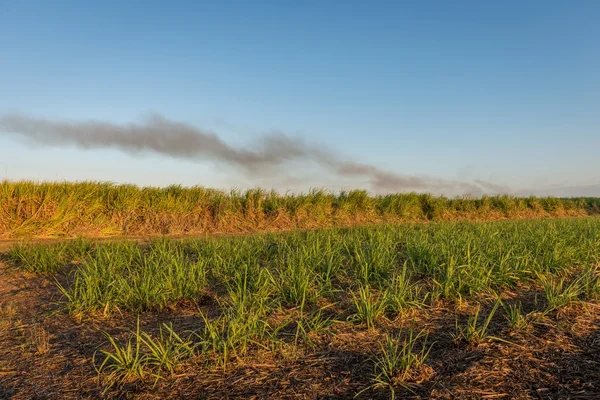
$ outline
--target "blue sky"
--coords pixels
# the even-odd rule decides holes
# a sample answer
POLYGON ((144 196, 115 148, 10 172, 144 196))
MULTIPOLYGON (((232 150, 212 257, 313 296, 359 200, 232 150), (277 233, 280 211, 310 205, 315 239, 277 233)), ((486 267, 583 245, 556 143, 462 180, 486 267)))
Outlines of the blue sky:
MULTIPOLYGON (((128 124, 153 111, 216 133, 229 144, 244 143, 269 132, 280 131, 332 148, 354 160, 406 175, 423 175, 452 180, 480 179, 507 186, 516 191, 600 184, 600 35, 600 1, 471 1, 357 2, 326 1, 282 2, 113 1, 95 2, 0 1, 0 114, 13 112, 56 120, 99 120, 128 124)), ((115 150, 30 146, 0 131, 0 178, 47 180, 107 180, 148 185, 185 184, 227 188, 260 186, 300 189, 310 186, 363 186, 364 182, 343 181, 319 173, 296 188, 285 179, 248 177, 212 162, 171 159, 151 154, 132 156, 115 150)))

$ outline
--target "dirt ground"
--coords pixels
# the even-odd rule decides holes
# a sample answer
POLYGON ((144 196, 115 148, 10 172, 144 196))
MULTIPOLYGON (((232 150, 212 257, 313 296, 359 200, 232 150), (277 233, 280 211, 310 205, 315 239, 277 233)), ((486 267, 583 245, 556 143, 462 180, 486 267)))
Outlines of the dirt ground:
MULTIPOLYGON (((373 367, 371 356, 378 347, 379 336, 344 325, 332 336, 323 338, 313 351, 284 357, 259 351, 231 365, 227 370, 207 368, 201 361, 189 363, 173 377, 156 383, 132 384, 104 392, 93 363, 95 351, 108 345, 103 330, 118 336, 135 327, 136 316, 124 314, 105 319, 98 318, 78 321, 68 314, 52 277, 27 274, 0 262, 0 399, 92 399, 97 398, 174 399, 245 398, 268 399, 350 399, 369 385, 373 367)), ((455 344, 452 339, 455 326, 455 310, 431 309, 413 319, 430 330, 429 341, 433 346, 427 364, 405 388, 397 387, 396 398, 475 399, 600 399, 600 306, 588 303, 566 310, 525 332, 508 333, 500 317, 491 328, 491 334, 500 336, 508 341, 489 340, 473 348, 455 344)), ((194 308, 183 304, 163 313, 146 313, 141 316, 144 329, 154 330, 163 322, 171 321, 178 330, 198 328, 202 322, 194 308)), ((390 398, 390 392, 385 389, 363 392, 358 398, 390 398)), ((515 293, 515 298, 532 308, 534 293, 515 293)))

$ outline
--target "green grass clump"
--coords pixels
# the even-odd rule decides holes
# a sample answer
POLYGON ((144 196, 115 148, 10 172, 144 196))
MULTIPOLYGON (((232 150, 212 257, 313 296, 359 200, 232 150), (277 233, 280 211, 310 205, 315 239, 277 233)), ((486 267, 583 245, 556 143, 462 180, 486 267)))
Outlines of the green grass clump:
POLYGON ((53 245, 33 244, 35 245, 19 244, 9 249, 8 256, 10 261, 20 266, 27 271, 39 273, 56 273, 66 262, 66 252, 67 246, 63 244, 53 245))
POLYGON ((374 364, 373 384, 365 390, 383 387, 388 388, 391 393, 391 398, 395 399, 395 386, 405 386, 404 383, 414 371, 423 365, 427 358, 432 347, 427 345, 427 334, 423 331, 416 333, 412 327, 408 330, 408 334, 402 339, 402 331, 395 337, 388 335, 385 336, 385 342, 380 345, 380 352, 373 358, 374 364))
POLYGON ((119 343, 115 338, 108 334, 106 336, 110 343, 113 351, 105 350, 99 352, 105 357, 97 370, 99 379, 103 372, 107 389, 113 386, 128 383, 137 380, 144 380, 149 372, 146 367, 145 357, 142 352, 142 341, 139 340, 140 336, 139 321, 135 334, 130 337, 126 344, 119 343))
POLYGON ((228 360, 232 357, 242 357, 247 351, 251 345, 259 343, 270 335, 270 326, 266 320, 264 310, 251 308, 242 306, 237 306, 228 309, 216 319, 212 320, 202 314, 204 321, 204 328, 200 336, 200 341, 203 351, 213 354, 217 365, 222 365, 223 369, 227 368, 228 360))
POLYGON ((178 366, 187 359, 195 355, 195 345, 193 341, 188 338, 184 339, 179 334, 174 331, 172 325, 163 324, 157 337, 155 337, 145 332, 140 332, 138 338, 147 349, 146 357, 145 361, 151 368, 155 370, 168 372, 171 376, 174 375, 178 366))
POLYGON ((412 283, 412 278, 408 272, 408 263, 405 262, 401 270, 389 281, 389 285, 384 292, 388 310, 397 315, 411 308, 421 308, 424 306, 425 298, 422 294, 422 287, 413 282, 412 283))
POLYGON ((206 259, 193 260, 185 256, 182 248, 171 241, 159 240, 145 247, 132 242, 125 242, 100 246, 83 267, 76 269, 73 274, 72 284, 63 291, 69 301, 70 308, 75 312, 98 310, 110 311, 114 308, 125 308, 137 311, 163 308, 171 302, 198 297, 204 290, 206 283, 206 259))
POLYGON ((79 238, 79 239, 67 242, 47 244, 42 243, 31 243, 22 242, 10 248, 8 252, 8 257, 9 261, 20 266, 27 271, 39 273, 56 273, 69 262, 82 262, 93 248, 93 243, 87 239, 79 238))
POLYGON ((504 306, 506 318, 509 324, 509 328, 514 331, 524 331, 528 329, 531 325, 532 321, 530 315, 524 314, 522 308, 522 303, 512 304, 505 307, 504 306))
POLYGON ((500 304, 500 299, 494 303, 494 304, 487 317, 482 322, 479 320, 481 307, 478 307, 474 315, 469 315, 466 325, 460 326, 457 320, 456 327, 456 331, 454 335, 454 341, 459 344, 461 343, 465 343, 470 346, 476 346, 489 337, 488 327, 500 304))
POLYGON ((582 285, 582 289, 585 299, 590 300, 596 300, 600 299, 600 263, 585 265, 582 275, 581 281, 582 285))
POLYGON ((322 335, 326 334, 329 328, 334 322, 332 318, 325 315, 323 307, 309 314, 304 314, 298 319, 297 324, 295 338, 295 342, 297 346, 299 340, 301 340, 309 347, 314 347, 315 343, 314 336, 322 335))
POLYGON ((358 291, 358 294, 353 294, 353 301, 356 312, 351 316, 351 320, 358 323, 364 323, 368 329, 373 329, 377 320, 384 315, 386 305, 385 302, 385 298, 381 295, 376 293, 368 286, 361 286, 358 291))
POLYGON ((114 386, 139 381, 143 381, 149 377, 153 378, 155 383, 167 375, 173 375, 180 364, 196 355, 196 344, 188 338, 183 338, 175 332, 172 326, 165 324, 161 326, 159 335, 155 337, 148 333, 141 330, 138 319, 136 331, 132 332, 128 340, 123 344, 108 333, 105 333, 112 350, 100 350, 99 352, 104 358, 97 370, 99 378, 103 378, 105 387, 109 389, 114 386))
POLYGON ((539 274, 539 279, 544 291, 546 302, 546 307, 545 312, 547 313, 564 308, 577 302, 584 289, 580 279, 575 280, 568 284, 565 278, 539 274))

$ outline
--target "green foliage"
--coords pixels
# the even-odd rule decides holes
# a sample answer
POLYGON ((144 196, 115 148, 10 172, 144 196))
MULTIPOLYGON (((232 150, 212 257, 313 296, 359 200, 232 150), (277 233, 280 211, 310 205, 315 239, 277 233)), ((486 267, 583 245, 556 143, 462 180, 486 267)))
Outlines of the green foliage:
POLYGON ((586 299, 591 300, 596 300, 600 299, 600 264, 590 264, 585 266, 582 275, 581 279, 582 289, 584 295, 586 299))
POLYGON ((600 212, 600 200, 590 198, 568 199, 546 198, 533 198, 523 199, 505 195, 479 198, 466 197, 451 199, 416 193, 401 193, 372 196, 361 190, 334 192, 313 189, 307 193, 281 195, 275 192, 261 189, 223 191, 201 187, 185 187, 174 185, 165 188, 118 185, 106 182, 50 183, 37 183, 29 181, 12 182, 5 180, 0 182, 0 236, 21 237, 57 237, 82 234, 95 236, 104 235, 184 234, 214 232, 254 232, 285 227, 289 229, 345 225, 357 223, 388 221, 400 222, 431 220, 475 219, 518 216, 585 215, 600 212))
POLYGON ((103 375, 107 389, 113 386, 131 382, 137 380, 144 380, 149 372, 146 367, 146 360, 141 348, 139 320, 138 319, 137 330, 123 346, 113 337, 107 333, 105 334, 111 345, 113 351, 101 350, 100 353, 105 356, 104 360, 98 369, 99 378, 103 375))
POLYGON ((373 329, 375 325, 376 320, 384 314, 386 305, 383 296, 377 294, 368 286, 361 286, 358 291, 358 295, 353 294, 353 300, 356 311, 356 313, 351 316, 351 320, 358 323, 364 323, 368 329, 373 329))
POLYGON ((164 377, 164 373, 174 374, 176 369, 179 365, 195 355, 196 346, 191 339, 184 339, 174 331, 171 325, 163 324, 157 337, 141 330, 138 318, 136 331, 132 333, 126 343, 122 344, 110 334, 105 334, 113 350, 99 350, 105 358, 97 369, 99 379, 103 377, 106 390, 114 386, 137 381, 143 381, 148 377, 155 377, 155 382, 164 377))
MULTIPOLYGON (((56 273, 67 307, 76 316, 155 310, 195 304, 200 308, 203 322, 198 324, 193 337, 182 337, 169 326, 163 326, 155 336, 137 329, 125 343, 109 336, 110 349, 98 352, 105 358, 98 369, 108 387, 136 381, 156 380, 173 374, 196 353, 203 362, 224 368, 259 349, 279 349, 283 358, 289 346, 293 346, 293 352, 314 350, 338 331, 338 322, 353 330, 367 329, 373 338, 389 328, 385 316, 407 315, 405 311, 423 309, 426 304, 452 306, 457 302, 470 303, 503 291, 542 290, 545 298, 542 316, 579 301, 598 299, 600 292, 600 275, 598 271, 600 256, 600 217, 488 222, 484 223, 434 222, 426 224, 385 224, 347 229, 342 228, 272 234, 238 235, 179 240, 163 238, 144 243, 124 240, 111 242, 69 241, 47 245, 22 243, 10 250, 7 259, 14 265, 30 271, 56 273)), ((414 345, 423 334, 409 333, 407 340, 387 338, 377 358, 374 385, 394 388, 411 379, 411 371, 418 367, 427 354, 424 345, 414 345)), ((490 325, 499 305, 498 300, 484 318, 479 309, 460 327, 457 321, 455 341, 473 346, 490 338, 490 325)), ((279 208, 282 198, 256 191, 244 198, 241 206, 248 217, 259 207, 279 208)), ((512 330, 523 330, 536 321, 517 304, 505 307, 505 315, 512 330)), ((293 207, 299 219, 307 209, 324 201, 325 194, 314 192, 309 196, 295 198, 293 207)), ((362 193, 348 194, 336 206, 349 207, 349 200, 376 213, 378 203, 362 193)), ((492 199, 486 198, 471 206, 457 200, 439 200, 440 204, 462 212, 471 212, 479 207, 494 207, 492 199)), ((510 212, 510 207, 546 207, 537 200, 515 201, 504 199, 496 204, 510 212)), ((218 208, 218 215, 231 215, 232 206, 224 196, 218 208)), ((184 196, 185 189, 172 187, 169 196, 184 196)), ((439 204, 428 198, 429 207, 439 204)), ((413 206, 421 201, 411 196, 413 206)), ((109 201, 126 202, 118 197, 109 201)))
POLYGON ((200 340, 201 346, 204 352, 211 352, 216 358, 216 362, 226 368, 230 357, 240 357, 244 355, 251 344, 256 344, 262 339, 268 336, 270 327, 264 317, 264 314, 259 310, 242 306, 234 307, 228 309, 216 319, 211 320, 203 314, 201 314, 204 321, 204 328, 200 335, 200 340))
POLYGON ((531 319, 529 315, 524 315, 521 302, 517 304, 512 304, 504 307, 506 318, 509 324, 509 328, 514 331, 523 331, 527 329, 531 326, 531 319))
POLYGON ((412 307, 421 308, 424 304, 424 298, 421 298, 421 294, 422 288, 411 281, 412 279, 408 272, 408 262, 405 262, 400 272, 393 277, 385 291, 385 298, 387 303, 387 307, 392 313, 399 314, 412 307))
POLYGON ((565 278, 552 276, 545 274, 539 274, 539 280, 543 287, 546 300, 546 313, 557 310, 575 303, 579 301, 579 297, 584 290, 581 279, 575 280, 568 284, 567 283, 565 278))
POLYGON ((280 265, 276 279, 276 283, 281 297, 283 301, 286 305, 303 307, 307 303, 314 303, 317 299, 318 294, 315 285, 317 277, 310 257, 306 251, 293 252, 287 250, 281 259, 277 261, 280 265))
POLYGON ((180 301, 197 299, 207 292, 226 293, 225 304, 264 309, 278 306, 311 308, 321 301, 353 303, 357 311, 357 320, 369 325, 380 316, 382 307, 394 315, 412 307, 423 307, 425 299, 459 301, 520 286, 543 286, 549 309, 560 308, 578 299, 598 297, 600 281, 597 265, 600 258, 600 218, 581 219, 510 221, 487 223, 434 223, 425 225, 391 224, 349 229, 329 229, 305 232, 180 240, 158 239, 146 245, 130 241, 103 242, 69 241, 49 245, 20 244, 9 250, 9 260, 24 269, 41 272, 62 270, 70 272, 62 289, 71 311, 76 314, 99 312, 108 313, 120 309, 135 311, 159 310, 180 301), (567 276, 575 276, 568 285, 564 280, 567 276))
POLYGON ((67 246, 63 244, 46 245, 40 244, 27 245, 22 243, 14 246, 9 250, 8 255, 10 261, 20 266, 27 271, 39 273, 56 273, 66 262, 66 252, 67 246))
POLYGON ((142 310, 163 308, 171 302, 198 297, 204 289, 207 282, 207 271, 206 260, 202 259, 194 260, 186 257, 182 248, 172 241, 157 241, 144 248, 134 242, 123 242, 100 246, 85 264, 74 272, 71 286, 63 291, 68 299, 71 310, 76 313, 80 312, 98 310, 110 311, 111 309, 124 307, 135 311, 142 310))
POLYGON ((174 375, 176 368, 185 360, 195 355, 195 344, 189 339, 184 339, 174 331, 172 325, 163 324, 160 330, 159 336, 155 338, 145 332, 140 332, 137 339, 146 347, 147 351, 145 360, 146 364, 156 370, 168 372, 170 375, 174 375))
POLYGON ((475 346, 481 342, 488 338, 488 328, 491 321, 501 302, 498 299, 494 304, 488 315, 481 324, 479 320, 481 307, 478 308, 474 315, 468 317, 467 324, 464 326, 460 326, 457 320, 456 327, 456 331, 454 335, 454 339, 456 343, 465 343, 471 346, 475 346))
POLYGON ((385 343, 381 344, 379 353, 373 358, 374 366, 373 385, 364 390, 386 387, 391 391, 391 398, 395 399, 395 390, 394 386, 403 384, 414 370, 422 366, 428 357, 431 347, 427 347, 427 334, 423 331, 415 333, 415 329, 411 327, 406 335, 403 339, 401 331, 395 338, 388 335, 385 336, 385 343))

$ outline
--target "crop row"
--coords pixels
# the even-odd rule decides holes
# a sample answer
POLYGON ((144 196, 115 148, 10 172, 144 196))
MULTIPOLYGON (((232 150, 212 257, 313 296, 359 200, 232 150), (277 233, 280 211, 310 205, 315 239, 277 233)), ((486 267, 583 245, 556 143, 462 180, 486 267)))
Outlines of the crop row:
MULTIPOLYGON (((100 367, 112 384, 173 371, 183 360, 200 355, 223 367, 233 358, 240 358, 255 347, 273 350, 283 344, 314 346, 319 336, 335 331, 334 325, 340 322, 375 332, 390 321, 443 304, 479 303, 489 305, 481 316, 478 307, 465 323, 456 325, 455 342, 475 345, 487 337, 490 321, 501 305, 510 329, 525 329, 537 320, 576 303, 597 300, 600 296, 600 217, 572 219, 507 221, 485 223, 449 222, 425 224, 384 225, 345 229, 330 229, 292 233, 177 240, 164 238, 145 243, 130 241, 98 242, 82 239, 49 245, 24 244, 13 247, 8 255, 12 263, 34 272, 61 275, 60 284, 68 311, 79 317, 109 316, 116 311, 140 312, 170 308, 187 302, 206 303, 206 297, 213 302, 212 310, 198 306, 202 323, 187 336, 165 324, 157 336, 137 329, 125 345, 110 336, 111 350, 103 350, 104 360, 100 367), (505 302, 514 292, 539 293, 538 312, 525 313, 520 303, 505 302)), ((422 366, 428 354, 427 333, 412 326, 403 333, 384 335, 374 366, 373 385, 390 385, 399 376, 407 378, 414 369, 422 366)))
POLYGON ((1 181, 0 186, 0 237, 75 236, 143 235, 256 232, 328 227, 348 226, 365 223, 452 220, 484 220, 572 216, 595 214, 600 210, 600 200, 584 198, 569 199, 503 196, 448 198, 416 193, 393 194, 372 196, 365 191, 357 190, 334 193, 323 190, 315 190, 302 194, 285 194, 259 189, 227 192, 199 187, 186 188, 179 186, 156 188, 93 182, 69 183, 42 183, 1 181))

